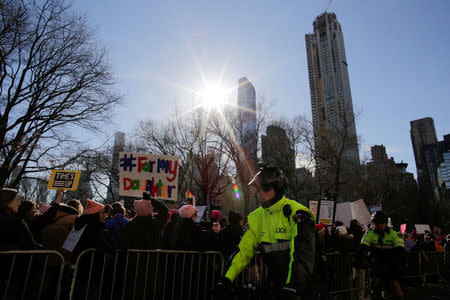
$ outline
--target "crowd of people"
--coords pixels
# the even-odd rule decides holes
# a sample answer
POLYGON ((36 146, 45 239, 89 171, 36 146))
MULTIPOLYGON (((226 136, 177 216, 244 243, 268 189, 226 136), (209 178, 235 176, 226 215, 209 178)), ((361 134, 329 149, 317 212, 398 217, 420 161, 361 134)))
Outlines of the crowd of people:
POLYGON ((33 250, 40 249, 55 250, 61 252, 68 262, 75 263, 79 254, 86 249, 92 248, 109 250, 124 249, 140 249, 144 250, 157 249, 202 251, 221 251, 226 258, 236 251, 243 232, 243 217, 238 211, 230 211, 227 218, 222 218, 222 213, 218 210, 212 210, 209 220, 196 223, 197 209, 191 205, 184 205, 177 210, 169 210, 162 201, 151 198, 144 192, 143 199, 134 201, 134 209, 129 211, 118 201, 109 206, 87 198, 84 208, 79 200, 73 199, 61 204, 62 191, 58 192, 57 199, 49 206, 22 199, 16 190, 4 188, 0 190, 1 205, 0 210, 0 251, 15 250, 33 250), (69 251, 62 246, 72 230, 77 231, 83 230, 82 234, 74 247, 73 251, 69 251))
MULTIPOLYGON (((279 212, 281 217, 274 217, 286 226, 284 215, 295 233, 301 232, 299 243, 310 244, 306 250, 300 247, 298 252, 303 254, 293 258, 307 257, 314 248, 316 258, 331 253, 341 254, 359 253, 365 244, 369 245, 369 234, 377 231, 365 231, 356 219, 351 221, 348 227, 338 220, 331 226, 316 224, 312 221, 312 235, 308 238, 308 228, 309 220, 314 220, 309 209, 278 194, 272 184, 269 189, 270 193, 261 189, 257 191, 264 197, 267 192, 267 200, 262 202, 262 207, 249 216, 249 230, 245 236, 243 217, 238 211, 228 211, 228 217, 224 218, 219 210, 212 210, 206 220, 197 223, 197 208, 187 203, 176 210, 170 210, 162 201, 155 199, 144 193, 142 199, 134 201, 134 209, 128 210, 119 202, 107 205, 86 198, 84 208, 79 200, 73 199, 61 204, 63 190, 58 190, 56 200, 49 206, 41 203, 37 205, 33 202, 22 198, 16 190, 7 188, 0 188, 0 251, 45 249, 59 251, 63 256, 67 264, 75 264, 78 257, 84 250, 92 248, 110 251, 115 250, 138 249, 146 250, 157 249, 203 251, 220 251, 228 263, 229 269, 221 283, 230 283, 247 263, 259 244, 265 251, 265 262, 270 264, 273 245, 276 245, 275 253, 279 251, 289 253, 293 246, 289 243, 284 247, 286 229, 277 225, 275 239, 273 243, 264 241, 264 232, 257 233, 260 220, 252 224, 255 213, 260 212, 262 221, 271 224, 263 214, 268 213, 279 212), (70 247, 66 245, 69 235, 80 233, 70 247), (252 240, 257 236, 261 236, 261 240, 252 240)), ((434 251, 441 252, 450 251, 450 243, 445 235, 436 233, 417 234, 415 230, 397 237, 397 231, 386 230, 387 234, 394 234, 393 243, 401 243, 402 248, 409 252, 424 251, 434 251)), ((283 286, 287 269, 283 269, 276 278, 283 278, 278 284, 283 286)), ((318 262, 314 255, 307 260, 318 262)), ((381 244, 376 236, 373 242, 381 244)), ((308 261, 302 264, 308 267, 308 261)), ((312 266, 309 273, 313 272, 312 266)))

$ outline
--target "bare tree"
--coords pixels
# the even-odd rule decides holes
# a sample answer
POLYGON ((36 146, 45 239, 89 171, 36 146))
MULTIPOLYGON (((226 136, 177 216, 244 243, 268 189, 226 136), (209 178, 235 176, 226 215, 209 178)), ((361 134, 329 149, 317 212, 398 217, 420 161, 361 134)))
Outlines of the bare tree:
POLYGON ((257 154, 260 149, 259 137, 262 130, 266 126, 270 107, 263 96, 259 96, 256 100, 256 111, 254 113, 256 117, 255 130, 249 132, 245 126, 247 120, 245 119, 249 115, 241 113, 241 108, 230 107, 222 112, 218 117, 213 119, 212 131, 221 141, 222 148, 221 150, 233 163, 234 168, 233 173, 236 174, 234 181, 240 182, 241 190, 241 197, 244 201, 244 216, 248 215, 250 208, 255 208, 256 204, 255 198, 251 195, 251 191, 248 189, 247 184, 255 174, 256 170, 256 166, 257 154), (252 150, 248 145, 256 145, 256 148, 252 150))
POLYGON ((314 191, 314 184, 312 176, 315 165, 313 152, 311 150, 313 146, 312 142, 313 138, 309 122, 305 116, 296 116, 290 119, 273 120, 270 125, 278 129, 274 137, 269 136, 265 138, 266 148, 263 160, 271 161, 283 170, 287 180, 287 195, 292 198, 298 201, 303 200, 306 204, 306 200, 311 198, 314 191))
POLYGON ((140 127, 134 143, 136 151, 177 156, 180 161, 179 168, 179 193, 187 189, 194 193, 198 196, 200 203, 207 204, 211 202, 217 202, 224 191, 228 187, 230 180, 228 175, 229 171, 230 159, 224 155, 223 146, 221 140, 214 136, 211 129, 211 122, 214 118, 212 112, 208 113, 200 108, 189 113, 189 115, 175 114, 175 118, 169 121, 165 124, 156 125, 154 121, 149 120, 140 123, 140 127))
POLYGON ((74 161, 75 157, 63 157, 74 140, 70 133, 76 128, 95 130, 106 120, 112 106, 120 101, 120 96, 112 91, 114 80, 105 61, 106 55, 105 49, 97 47, 84 19, 72 13, 62 0, 7 0, 2 2, 0 13, 0 67, 1 71, 0 82, 0 139, 1 143, 0 164, 0 186, 4 186, 10 179, 9 185, 16 186, 25 174, 37 173, 57 167, 61 167, 74 161), (10 178, 15 169, 15 178, 10 178))

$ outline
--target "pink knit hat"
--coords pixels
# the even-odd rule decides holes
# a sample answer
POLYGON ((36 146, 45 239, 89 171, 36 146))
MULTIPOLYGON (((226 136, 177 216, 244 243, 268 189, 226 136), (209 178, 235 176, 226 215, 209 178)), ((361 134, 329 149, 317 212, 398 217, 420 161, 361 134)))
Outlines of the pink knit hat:
POLYGON ((153 207, 150 200, 135 200, 134 205, 137 216, 147 216, 151 214, 153 210, 153 207))
POLYGON ((44 214, 50 207, 50 206, 45 204, 41 202, 39 202, 37 206, 37 209, 42 213, 40 214, 44 214))
POLYGON ((86 198, 86 203, 84 211, 84 215, 96 214, 97 213, 104 209, 105 207, 103 204, 99 203, 88 198, 86 198))
POLYGON ((185 205, 178 209, 178 214, 183 218, 191 218, 197 211, 197 210, 194 206, 190 205, 185 205))
POLYGON ((211 219, 215 219, 215 220, 219 221, 222 215, 222 213, 218 210, 212 210, 211 213, 211 219))

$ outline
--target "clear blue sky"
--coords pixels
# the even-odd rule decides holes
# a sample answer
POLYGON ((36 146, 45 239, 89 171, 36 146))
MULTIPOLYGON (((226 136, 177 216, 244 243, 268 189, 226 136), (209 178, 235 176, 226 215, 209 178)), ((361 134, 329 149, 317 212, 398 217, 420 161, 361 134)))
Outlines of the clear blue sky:
MULTIPOLYGON (((224 86, 234 86, 240 77, 245 76, 253 83, 258 93, 262 93, 272 104, 274 117, 300 114, 311 115, 304 35, 312 30, 312 22, 327 6, 329 0, 287 1, 161 1, 138 0, 128 1, 106 0, 74 0, 72 8, 85 14, 90 24, 96 28, 96 37, 110 48, 110 63, 119 82, 118 89, 125 94, 124 103, 112 118, 111 133, 117 130, 131 133, 139 119, 150 118, 162 120, 171 116, 177 106, 191 102, 192 90, 202 87, 202 72, 209 80, 216 80, 222 73, 224 86)), ((409 163, 408 170, 416 176, 414 159, 409 133, 411 120, 426 117, 434 118, 439 141, 450 132, 450 38, 448 17, 450 13, 450 1, 444 0, 423 1, 389 0, 365 1, 335 0, 328 11, 335 12, 343 30, 355 113, 360 114, 357 124, 357 131, 362 143, 361 152, 367 151, 372 144, 385 144, 389 155, 409 163)))

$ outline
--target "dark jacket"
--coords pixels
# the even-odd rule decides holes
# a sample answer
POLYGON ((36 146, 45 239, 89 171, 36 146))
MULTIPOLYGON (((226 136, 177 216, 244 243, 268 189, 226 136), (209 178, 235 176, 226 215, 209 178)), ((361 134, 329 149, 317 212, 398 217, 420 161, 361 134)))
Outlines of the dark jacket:
POLYGON ((165 243, 164 248, 172 250, 180 250, 203 251, 211 250, 214 248, 211 241, 208 236, 208 234, 206 231, 202 231, 198 225, 191 219, 183 218, 179 217, 172 220, 168 225, 166 229, 165 236, 165 243))
POLYGON ((243 234, 243 227, 238 224, 230 224, 220 231, 220 249, 225 259, 229 259, 231 255, 235 252, 239 250, 238 246, 241 238, 243 234))
POLYGON ((113 239, 119 242, 121 237, 121 233, 122 233, 126 226, 126 225, 131 221, 122 214, 116 214, 113 218, 106 220, 105 221, 105 227, 110 233, 113 239))
POLYGON ((99 214, 93 214, 91 215, 83 215, 79 217, 75 220, 74 226, 75 230, 81 230, 85 225, 86 227, 72 253, 72 263, 75 263, 80 253, 87 249, 93 248, 98 249, 103 249, 110 250, 114 247, 108 242, 108 232, 107 234, 103 223, 99 221, 99 214))
POLYGON ((148 250, 160 248, 162 232, 164 226, 167 220, 168 212, 168 208, 160 201, 152 198, 151 201, 153 208, 158 214, 155 216, 137 216, 127 224, 122 232, 120 242, 120 247, 123 249, 144 249, 148 250))
POLYGON ((35 241, 27 225, 24 220, 17 217, 11 210, 7 209, 7 210, 0 213, 0 251, 17 250, 33 250, 38 248, 38 245, 35 241))

